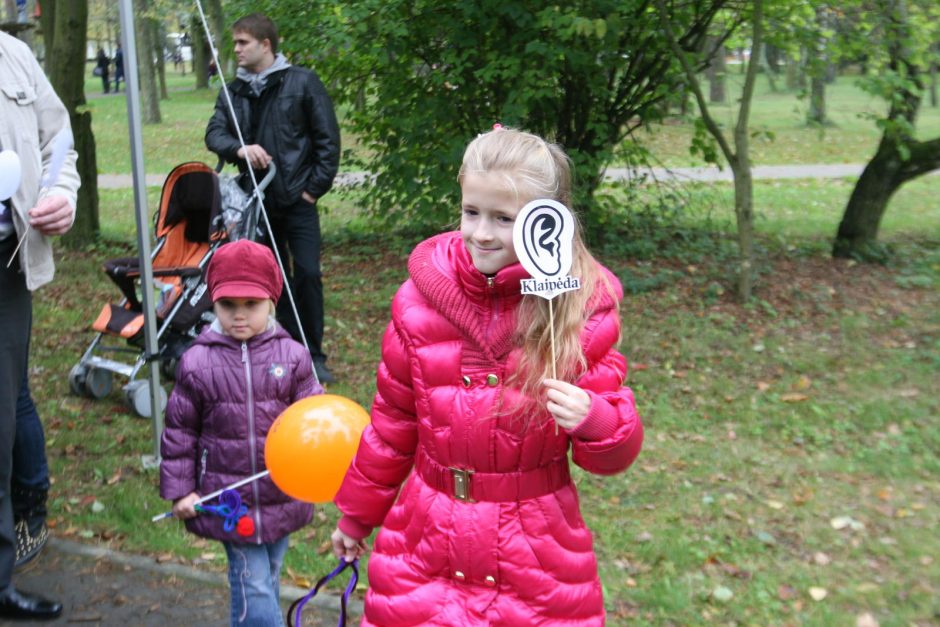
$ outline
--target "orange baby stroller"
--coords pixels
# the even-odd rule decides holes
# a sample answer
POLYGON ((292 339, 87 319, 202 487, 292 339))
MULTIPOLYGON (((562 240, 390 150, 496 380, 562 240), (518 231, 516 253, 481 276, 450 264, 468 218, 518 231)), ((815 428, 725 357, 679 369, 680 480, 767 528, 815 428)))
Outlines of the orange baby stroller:
MULTIPOLYGON (((205 326, 213 321, 212 303, 202 274, 217 247, 227 240, 253 236, 256 231, 260 193, 274 175, 273 166, 259 185, 259 191, 249 196, 239 191, 241 202, 223 204, 219 175, 204 163, 188 162, 174 168, 165 181, 155 219, 155 245, 151 256, 155 289, 158 348, 157 354, 148 357, 145 350, 143 305, 140 296, 140 266, 138 257, 113 259, 104 263, 104 271, 124 295, 120 303, 106 303, 91 328, 98 333, 69 374, 70 389, 75 394, 100 399, 110 394, 114 373, 126 377, 129 381, 123 388, 126 401, 137 414, 147 417, 151 413, 149 377, 136 378, 147 361, 159 360, 163 375, 172 380, 177 360, 205 326), (117 358, 121 354, 132 356, 123 362, 117 358)), ((161 407, 165 407, 167 393, 160 389, 161 407)), ((230 198, 232 185, 227 185, 226 196, 230 198)))

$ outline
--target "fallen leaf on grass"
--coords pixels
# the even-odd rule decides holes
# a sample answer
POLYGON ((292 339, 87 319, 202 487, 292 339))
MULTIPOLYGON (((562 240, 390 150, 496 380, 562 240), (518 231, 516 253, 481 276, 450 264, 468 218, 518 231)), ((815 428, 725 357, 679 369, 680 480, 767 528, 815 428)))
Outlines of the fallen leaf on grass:
POLYGON ((784 402, 790 403, 806 401, 809 397, 805 394, 799 393, 785 393, 780 396, 780 399, 784 402))
POLYGON ((722 586, 717 586, 711 593, 711 597, 716 601, 721 603, 725 603, 729 601, 733 598, 733 591, 726 587, 722 586))
POLYGON ((164 563, 172 560, 174 556, 170 553, 164 553, 158 554, 155 558, 156 563, 164 563))
POLYGON ((331 540, 326 540, 320 544, 317 549, 317 553, 320 555, 326 554, 332 550, 332 544, 331 540))
POLYGON ((783 509, 784 505, 782 502, 774 500, 769 500, 767 501, 766 502, 767 506, 773 509, 778 510, 783 509))
POLYGON ((856 627, 879 627, 879 623, 875 617, 871 613, 865 612, 867 613, 860 614, 856 619, 856 627))
POLYGON ((865 525, 862 523, 848 516, 839 516, 831 519, 830 522, 831 527, 836 530, 841 530, 846 528, 850 528, 854 531, 859 531, 865 529, 865 525))
POLYGON ((810 587, 808 592, 812 599, 816 601, 821 601, 827 597, 828 592, 825 588, 819 587, 810 587))
POLYGON ((122 476, 122 472, 120 469, 105 482, 110 486, 115 484, 121 480, 122 476))
POLYGON ((779 584, 777 592, 778 598, 783 601, 788 601, 796 598, 797 594, 796 589, 789 585, 785 584, 779 584))
POLYGON ((831 561, 831 558, 826 554, 822 552, 816 552, 813 557, 813 560, 817 565, 824 566, 828 565, 831 561))

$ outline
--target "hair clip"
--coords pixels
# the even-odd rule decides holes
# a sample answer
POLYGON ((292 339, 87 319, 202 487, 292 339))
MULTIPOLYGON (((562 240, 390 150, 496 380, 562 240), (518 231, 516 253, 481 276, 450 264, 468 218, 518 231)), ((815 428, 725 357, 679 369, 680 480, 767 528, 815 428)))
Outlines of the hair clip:
POLYGON ((504 130, 504 127, 499 123, 495 123, 492 128, 493 131, 499 131, 504 130))

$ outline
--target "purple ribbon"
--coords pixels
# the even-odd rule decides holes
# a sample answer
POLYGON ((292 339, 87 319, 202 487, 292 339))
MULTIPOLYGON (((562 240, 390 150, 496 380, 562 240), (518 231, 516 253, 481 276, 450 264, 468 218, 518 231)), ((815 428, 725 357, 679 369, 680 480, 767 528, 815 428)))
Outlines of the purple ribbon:
POLYGON ((224 518, 223 526, 224 532, 231 532, 235 527, 239 519, 247 514, 248 509, 246 505, 242 504, 240 494, 235 490, 228 489, 223 491, 219 497, 220 504, 216 506, 205 505, 201 504, 194 506, 197 511, 214 514, 224 518))
POLYGON ((319 580, 311 591, 303 597, 294 601, 287 612, 288 627, 302 626, 301 617, 303 608, 307 602, 315 596, 321 587, 339 574, 349 566, 353 571, 349 582, 341 598, 341 606, 338 627, 346 626, 347 603, 350 596, 357 584, 359 576, 358 565, 358 559, 350 562, 340 559, 339 565, 330 573, 319 580))

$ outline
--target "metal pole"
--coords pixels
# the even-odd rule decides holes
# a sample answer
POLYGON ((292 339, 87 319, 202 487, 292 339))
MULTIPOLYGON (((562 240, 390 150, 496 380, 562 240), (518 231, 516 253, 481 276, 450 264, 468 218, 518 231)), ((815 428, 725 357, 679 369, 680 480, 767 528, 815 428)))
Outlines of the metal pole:
MULTIPOLYGON (((144 319, 145 349, 148 356, 156 357, 158 350, 156 316, 151 258, 151 239, 144 164, 139 94, 138 61, 132 4, 132 0, 120 0, 119 7, 121 31, 124 53, 125 87, 136 217, 141 278, 142 302, 144 319)), ((156 361, 150 361, 150 393, 154 446, 152 456, 143 456, 142 462, 145 467, 153 467, 160 463, 160 439, 164 424, 159 394, 159 371, 156 361)))

